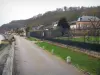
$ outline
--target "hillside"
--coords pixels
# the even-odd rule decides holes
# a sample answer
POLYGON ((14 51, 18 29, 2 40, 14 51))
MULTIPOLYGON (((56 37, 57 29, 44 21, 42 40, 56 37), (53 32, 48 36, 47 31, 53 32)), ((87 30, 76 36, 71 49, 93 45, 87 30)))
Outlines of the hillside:
POLYGON ((51 25, 53 21, 54 22, 57 21, 62 17, 66 17, 69 22, 72 21, 78 20, 77 19, 78 17, 84 15, 92 15, 93 16, 94 15, 100 18, 100 14, 99 16, 100 10, 100 6, 96 6, 98 7, 71 7, 67 8, 67 7, 62 8, 58 8, 54 11, 49 11, 43 14, 39 14, 29 19, 25 20, 19 20, 13 21, 7 24, 5 24, 0 27, 0 31, 8 30, 16 28, 22 27, 26 25, 30 26, 37 25, 51 25))
POLYGON ((0 28, 0 32, 9 31, 7 30, 18 28, 22 27, 30 23, 32 21, 28 19, 26 20, 15 20, 10 22, 10 23, 2 25, 0 28))
POLYGON ((100 10, 100 6, 96 7, 72 7, 66 8, 68 7, 60 8, 59 8, 54 11, 49 11, 45 13, 42 15, 41 14, 37 15, 36 19, 35 17, 32 23, 28 25, 33 25, 31 26, 36 25, 40 25, 40 24, 44 25, 48 25, 52 24, 52 22, 58 21, 60 18, 65 17, 66 17, 69 22, 72 21, 78 20, 77 19, 78 17, 83 15, 87 15, 92 16, 94 15, 100 18, 100 14, 99 16, 100 10))

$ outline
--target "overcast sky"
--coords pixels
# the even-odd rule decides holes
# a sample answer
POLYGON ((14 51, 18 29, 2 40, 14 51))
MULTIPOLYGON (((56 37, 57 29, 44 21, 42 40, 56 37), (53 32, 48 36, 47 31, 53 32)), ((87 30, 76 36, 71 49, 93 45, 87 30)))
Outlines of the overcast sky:
POLYGON ((27 19, 32 17, 40 13, 45 13, 47 11, 55 10, 56 8, 60 8, 66 6, 68 7, 73 6, 96 6, 100 5, 100 0, 0 0, 0 25, 5 24, 3 23, 7 23, 13 20, 27 19))

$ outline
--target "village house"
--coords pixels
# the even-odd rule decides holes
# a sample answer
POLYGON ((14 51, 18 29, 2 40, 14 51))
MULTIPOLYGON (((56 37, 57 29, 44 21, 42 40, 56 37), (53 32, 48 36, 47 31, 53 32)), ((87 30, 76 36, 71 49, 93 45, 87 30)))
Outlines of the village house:
POLYGON ((36 25, 38 26, 33 26, 32 29, 34 31, 42 30, 40 29, 45 25, 36 25))
POLYGON ((70 28, 73 29, 82 29, 91 28, 92 26, 92 22, 95 26, 100 20, 98 17, 94 16, 81 16, 83 17, 79 17, 77 21, 72 21, 70 24, 70 28))
POLYGON ((76 21, 73 21, 69 23, 70 27, 70 29, 76 29, 76 21))
POLYGON ((94 16, 82 16, 81 18, 80 16, 76 22, 76 29, 82 29, 91 28, 92 26, 92 22, 95 26, 99 20, 100 22, 100 19, 98 17, 94 16))

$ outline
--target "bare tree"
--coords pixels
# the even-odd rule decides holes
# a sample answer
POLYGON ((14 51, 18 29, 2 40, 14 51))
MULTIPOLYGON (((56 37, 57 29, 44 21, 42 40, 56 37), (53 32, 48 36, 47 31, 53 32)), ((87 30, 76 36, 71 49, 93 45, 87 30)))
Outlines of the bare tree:
POLYGON ((65 5, 64 7, 64 11, 67 11, 67 7, 65 5))
POLYGON ((25 30, 26 32, 26 37, 27 35, 29 38, 29 34, 28 36, 30 30, 30 29, 29 25, 28 28, 27 26, 25 30))
MULTIPOLYGON (((92 19, 94 20, 90 19, 88 20, 90 21, 92 26, 91 25, 91 30, 89 31, 91 31, 93 36, 95 37, 100 35, 100 30, 99 32, 100 28, 100 20, 97 21, 96 18, 96 17, 92 19)), ((98 41, 96 37, 96 40, 99 44, 99 39, 98 41)))

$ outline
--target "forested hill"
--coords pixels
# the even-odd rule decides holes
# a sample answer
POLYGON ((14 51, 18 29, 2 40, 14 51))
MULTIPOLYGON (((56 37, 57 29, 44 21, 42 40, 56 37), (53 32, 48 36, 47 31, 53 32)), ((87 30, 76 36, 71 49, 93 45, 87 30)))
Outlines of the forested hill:
POLYGON ((2 25, 0 28, 0 32, 3 33, 1 32, 7 31, 13 29, 24 27, 24 26, 29 24, 32 23, 33 20, 29 19, 25 20, 15 20, 10 22, 10 23, 2 25))
POLYGON ((14 28, 17 28, 22 27, 26 25, 32 26, 35 25, 42 25, 40 24, 45 25, 49 25, 53 22, 57 21, 62 17, 66 17, 69 22, 72 21, 78 20, 77 19, 78 17, 84 15, 89 15, 93 16, 94 15, 100 18, 100 6, 96 6, 98 7, 68 7, 70 8, 65 7, 61 8, 57 8, 57 9, 53 11, 49 11, 43 14, 39 14, 29 19, 25 20, 23 20, 13 21, 7 24, 2 25, 0 29, 1 31, 1 29, 4 30, 6 29, 7 30, 14 28))

